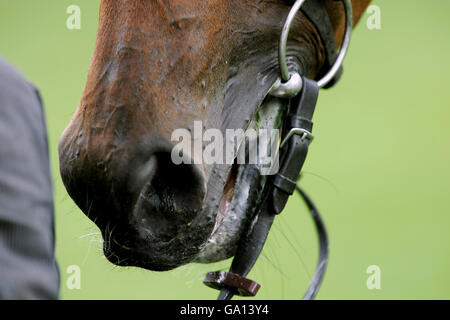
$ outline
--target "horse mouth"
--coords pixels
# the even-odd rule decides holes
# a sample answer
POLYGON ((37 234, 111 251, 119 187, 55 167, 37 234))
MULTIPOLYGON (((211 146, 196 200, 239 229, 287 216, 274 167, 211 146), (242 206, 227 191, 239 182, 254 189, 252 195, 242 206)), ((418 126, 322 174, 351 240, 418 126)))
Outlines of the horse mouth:
POLYGON ((212 235, 214 235, 221 225, 226 216, 229 212, 234 193, 238 174, 238 164, 233 164, 229 170, 223 191, 221 200, 219 204, 219 209, 218 214, 216 219, 216 223, 213 230, 212 235))

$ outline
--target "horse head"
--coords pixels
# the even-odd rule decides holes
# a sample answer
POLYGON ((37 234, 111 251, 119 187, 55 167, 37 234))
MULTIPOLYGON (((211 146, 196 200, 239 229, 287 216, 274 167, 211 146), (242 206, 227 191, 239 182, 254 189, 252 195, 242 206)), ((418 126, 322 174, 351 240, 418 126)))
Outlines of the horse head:
MULTIPOLYGON (((209 164, 199 162, 175 164, 171 156, 174 148, 173 133, 178 129, 194 132, 198 123, 202 132, 213 128, 224 132, 228 129, 246 129, 265 100, 268 91, 278 76, 278 41, 283 24, 290 9, 290 1, 276 0, 188 0, 102 0, 97 39, 86 85, 78 109, 62 136, 59 147, 61 176, 68 193, 82 210, 102 231, 105 255, 114 265, 137 266, 153 270, 167 270, 193 261, 209 263, 233 256, 246 220, 257 199, 257 182, 253 176, 239 177, 239 168, 231 163, 209 164)), ((288 52, 290 66, 311 78, 315 77, 325 62, 325 50, 315 27, 305 16, 299 14, 289 35, 288 52)), ((340 43, 344 32, 345 18, 341 3, 327 0, 326 7, 334 28, 336 43, 340 43)), ((353 0, 355 22, 360 18, 369 0, 353 0)), ((194 151, 183 155, 192 160, 200 156, 194 151)), ((193 135, 192 144, 200 138, 193 135)))

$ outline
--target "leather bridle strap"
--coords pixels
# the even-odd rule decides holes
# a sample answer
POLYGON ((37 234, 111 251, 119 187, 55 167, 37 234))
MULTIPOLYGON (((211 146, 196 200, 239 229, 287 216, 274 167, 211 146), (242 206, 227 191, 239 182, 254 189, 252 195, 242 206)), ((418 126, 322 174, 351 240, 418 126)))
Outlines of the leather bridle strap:
POLYGON ((280 160, 281 166, 277 174, 269 177, 262 192, 260 204, 256 211, 256 216, 251 221, 252 225, 247 228, 248 232, 242 236, 229 272, 218 271, 207 274, 204 283, 209 286, 221 290, 219 300, 228 300, 235 294, 246 296, 252 296, 256 294, 260 287, 257 283, 245 278, 255 263, 261 252, 273 222, 276 215, 282 212, 290 196, 298 190, 306 202, 315 221, 320 240, 320 258, 318 271, 311 282, 311 286, 306 297, 310 298, 314 297, 322 280, 328 258, 328 242, 324 226, 316 208, 309 198, 298 188, 296 183, 305 160, 312 137, 305 133, 312 131, 312 119, 317 101, 319 89, 316 82, 307 78, 303 78, 303 88, 300 96, 290 101, 289 112, 284 124, 284 138, 288 139, 281 149, 280 160), (292 130, 304 130, 305 134, 296 134, 289 136, 292 130))
POLYGON ((308 300, 314 299, 320 287, 323 280, 328 262, 329 245, 327 231, 324 223, 315 205, 308 195, 297 185, 296 191, 301 195, 309 209, 311 215, 314 221, 315 226, 318 233, 319 245, 319 254, 318 263, 316 268, 315 273, 310 283, 310 285, 303 299, 308 300))

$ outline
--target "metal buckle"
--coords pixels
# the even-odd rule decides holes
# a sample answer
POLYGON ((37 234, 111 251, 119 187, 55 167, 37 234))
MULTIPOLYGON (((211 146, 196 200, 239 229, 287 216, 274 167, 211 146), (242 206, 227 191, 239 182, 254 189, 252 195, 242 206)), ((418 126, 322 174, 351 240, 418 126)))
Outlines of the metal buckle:
POLYGON ((313 141, 314 137, 314 135, 309 131, 305 129, 299 128, 292 128, 288 133, 281 143, 280 145, 280 149, 282 149, 293 135, 301 135, 301 140, 303 141, 306 139, 310 141, 310 143, 313 141))

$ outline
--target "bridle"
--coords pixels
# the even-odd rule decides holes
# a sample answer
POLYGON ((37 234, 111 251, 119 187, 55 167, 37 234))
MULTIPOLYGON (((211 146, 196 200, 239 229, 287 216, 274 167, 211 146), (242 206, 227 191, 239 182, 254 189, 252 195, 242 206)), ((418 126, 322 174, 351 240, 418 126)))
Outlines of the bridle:
POLYGON ((348 49, 353 25, 353 16, 351 0, 334 0, 343 2, 345 9, 346 25, 343 43, 338 54, 334 37, 334 33, 331 22, 325 7, 325 0, 296 0, 289 13, 281 34, 279 46, 279 63, 281 74, 279 79, 275 81, 268 94, 275 97, 289 100, 288 107, 282 129, 283 133, 279 149, 280 161, 280 167, 278 173, 268 178, 264 186, 258 207, 255 211, 255 215, 241 238, 229 272, 220 271, 208 273, 204 281, 207 286, 221 290, 218 299, 223 300, 230 300, 235 294, 243 296, 255 296, 260 287, 259 283, 245 278, 254 265, 262 250, 275 217, 282 212, 290 196, 297 191, 304 200, 313 218, 319 236, 319 261, 309 287, 303 299, 313 299, 317 293, 322 282, 328 261, 328 239, 325 226, 316 207, 309 197, 297 184, 303 164, 306 158, 309 145, 313 139, 312 130, 312 119, 320 88, 330 88, 338 81, 342 72, 342 64, 348 49), (319 72, 319 80, 311 80, 295 71, 289 71, 287 63, 286 54, 288 37, 291 26, 299 10, 314 24, 320 36, 326 52, 326 61, 323 72, 319 72))

